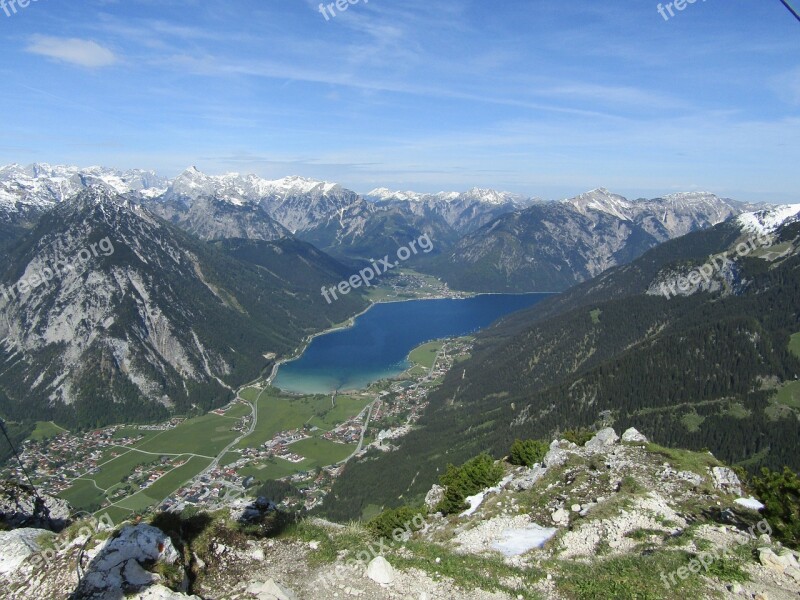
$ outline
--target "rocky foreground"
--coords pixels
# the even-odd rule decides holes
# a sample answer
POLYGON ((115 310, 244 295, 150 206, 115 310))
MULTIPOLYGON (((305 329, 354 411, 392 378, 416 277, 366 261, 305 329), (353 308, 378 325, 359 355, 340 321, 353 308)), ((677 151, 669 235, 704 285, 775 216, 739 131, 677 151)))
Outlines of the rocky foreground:
POLYGON ((608 428, 581 447, 566 441, 554 441, 541 463, 529 468, 504 465, 506 475, 498 485, 467 499, 471 508, 456 516, 432 512, 444 490, 435 485, 426 498, 427 510, 416 510, 386 538, 361 524, 339 525, 314 518, 289 524, 263 504, 237 504, 216 514, 156 515, 150 520, 113 527, 101 517, 76 521, 59 533, 37 526, 20 528, 20 510, 10 531, 0 531, 0 597, 19 599, 177 599, 181 598, 286 600, 339 598, 384 599, 570 599, 751 598, 773 600, 800 599, 800 567, 797 554, 773 539, 771 523, 758 512, 763 506, 744 489, 737 475, 708 454, 668 449, 653 445, 633 429, 620 438, 608 428))

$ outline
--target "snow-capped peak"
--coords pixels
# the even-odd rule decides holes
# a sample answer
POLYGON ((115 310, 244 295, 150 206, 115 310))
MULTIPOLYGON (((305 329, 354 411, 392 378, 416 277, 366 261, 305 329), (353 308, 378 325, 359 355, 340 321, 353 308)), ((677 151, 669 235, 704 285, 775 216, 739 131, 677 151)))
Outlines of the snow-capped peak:
POLYGON ((784 224, 800 220, 800 204, 794 204, 792 205, 783 205, 768 209, 749 213, 745 213, 739 216, 737 220, 743 231, 763 235, 771 234, 784 224))
POLYGON ((589 211, 593 211, 606 213, 616 217, 622 220, 632 220, 633 217, 632 212, 633 204, 623 196, 612 193, 607 189, 601 187, 579 195, 574 198, 568 199, 561 201, 575 207, 580 213, 585 214, 589 211))

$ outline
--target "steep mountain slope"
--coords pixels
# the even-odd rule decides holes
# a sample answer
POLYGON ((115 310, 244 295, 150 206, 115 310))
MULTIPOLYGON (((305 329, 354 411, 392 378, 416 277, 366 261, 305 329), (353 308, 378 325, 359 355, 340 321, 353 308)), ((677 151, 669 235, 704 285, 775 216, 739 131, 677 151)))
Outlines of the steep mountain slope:
POLYGON ((719 198, 709 194, 679 194, 658 199, 630 201, 601 188, 562 202, 536 204, 525 210, 504 215, 460 240, 452 250, 423 268, 442 277, 454 288, 476 291, 561 291, 593 277, 614 266, 625 264, 666 240, 715 225, 754 207, 719 198))
POLYGON ((265 353, 290 354, 304 336, 341 321, 367 305, 357 294, 329 306, 318 292, 323 285, 344 278, 350 271, 314 249, 289 241, 254 247, 248 261, 239 260, 192 237, 147 212, 143 207, 98 188, 91 188, 44 214, 35 228, 11 252, 4 272, 0 307, 0 410, 16 420, 57 418, 63 422, 88 425, 163 417, 171 410, 207 409, 229 399, 231 387, 254 377, 270 363, 265 353))
POLYGON ((491 190, 476 188, 464 193, 452 192, 441 192, 437 194, 421 194, 413 192, 393 192, 385 188, 378 188, 368 193, 367 198, 373 200, 380 206, 392 206, 430 221, 441 219, 460 236, 470 233, 502 215, 526 208, 537 201, 525 198, 519 195, 491 190))
POLYGON ((800 225, 787 218, 768 246, 739 244, 759 237, 746 228, 749 222, 773 223, 776 219, 763 214, 747 216, 661 245, 629 265, 615 269, 527 311, 510 316, 480 335, 471 359, 449 374, 441 388, 431 395, 431 406, 419 429, 411 433, 396 452, 380 457, 370 456, 348 468, 334 488, 334 500, 326 509, 338 517, 352 516, 377 498, 389 503, 418 496, 444 465, 484 451, 503 452, 515 437, 540 438, 562 429, 608 421, 649 431, 658 443, 710 450, 727 461, 754 467, 759 465, 800 467, 794 443, 800 431, 795 388, 800 372, 800 358, 788 351, 790 335, 800 332, 800 225), (682 285, 693 278, 701 281, 678 295, 664 294, 676 280, 682 285), (701 273, 726 251, 729 265, 719 258, 706 283, 701 273))
POLYGON ((175 199, 148 203, 147 207, 150 212, 178 226, 195 236, 205 240, 233 239, 237 238, 257 240, 277 240, 291 235, 287 229, 272 219, 259 204, 238 204, 223 200, 215 196, 200 196, 189 202, 179 199, 175 199))

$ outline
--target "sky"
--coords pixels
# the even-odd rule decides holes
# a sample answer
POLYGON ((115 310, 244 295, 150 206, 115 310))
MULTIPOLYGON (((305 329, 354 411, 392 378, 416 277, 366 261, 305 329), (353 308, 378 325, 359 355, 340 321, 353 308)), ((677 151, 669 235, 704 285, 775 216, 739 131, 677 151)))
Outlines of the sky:
POLYGON ((363 194, 376 187, 429 192, 485 187, 551 199, 565 198, 600 186, 635 199, 698 189, 745 201, 800 203, 800 24, 779 0, 697 0, 671 15, 652 0, 358 0, 335 12, 310 0, 31 0, 27 8, 0 1, 0 164, 37 162, 151 169, 171 178, 192 164, 208 174, 253 173, 269 178, 297 175, 334 181, 363 194))

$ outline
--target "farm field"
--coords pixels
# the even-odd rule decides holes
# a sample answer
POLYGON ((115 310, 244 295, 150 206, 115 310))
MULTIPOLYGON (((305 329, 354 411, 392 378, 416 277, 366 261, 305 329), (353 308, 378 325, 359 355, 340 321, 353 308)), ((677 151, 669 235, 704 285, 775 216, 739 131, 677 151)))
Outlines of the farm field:
POLYGON ((36 427, 29 437, 35 441, 39 441, 55 437, 58 435, 68 431, 51 422, 37 422, 36 427))
POLYGON ((797 334, 792 335, 790 339, 789 350, 796 356, 800 359, 800 333, 795 333, 797 334))

